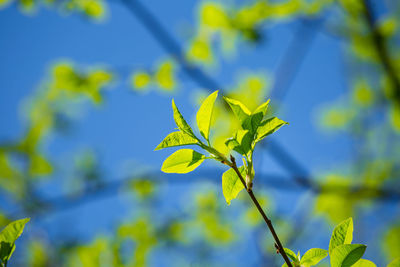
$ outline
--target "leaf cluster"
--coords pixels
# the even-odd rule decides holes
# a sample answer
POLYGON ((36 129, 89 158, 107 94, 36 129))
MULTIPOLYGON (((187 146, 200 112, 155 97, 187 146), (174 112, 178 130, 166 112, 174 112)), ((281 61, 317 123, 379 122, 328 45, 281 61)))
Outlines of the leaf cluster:
MULTIPOLYGON (((203 140, 195 134, 178 109, 174 101, 172 101, 173 117, 179 130, 169 134, 154 150, 157 150, 169 147, 195 145, 210 155, 206 155, 198 152, 192 149, 181 149, 175 152, 166 159, 163 164, 161 170, 167 173, 187 173, 192 171, 198 167, 205 159, 213 159, 232 167, 234 163, 228 159, 225 155, 217 150, 210 142, 210 131, 214 105, 218 95, 218 91, 215 91, 204 100, 199 109, 196 116, 196 120, 198 128, 203 140)), ((259 106, 252 112, 240 101, 226 97, 223 98, 228 104, 239 121, 241 126, 234 134, 234 135, 226 140, 225 145, 242 156, 243 161, 243 165, 238 168, 242 176, 246 178, 246 188, 251 189, 252 181, 254 177, 253 158, 253 154, 256 144, 274 132, 287 123, 275 117, 264 119, 268 108, 269 100, 259 106)), ((222 177, 222 183, 223 193, 228 204, 232 201, 245 186, 238 176, 236 171, 233 168, 226 171, 222 177)))

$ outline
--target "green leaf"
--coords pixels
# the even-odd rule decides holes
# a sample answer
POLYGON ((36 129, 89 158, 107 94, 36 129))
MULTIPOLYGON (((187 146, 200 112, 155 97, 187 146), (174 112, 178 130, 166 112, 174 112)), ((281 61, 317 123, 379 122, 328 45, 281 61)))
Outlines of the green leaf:
POLYGON ((248 109, 244 104, 237 100, 231 99, 227 97, 224 97, 225 101, 229 104, 233 112, 237 118, 238 118, 242 125, 243 125, 244 122, 250 117, 251 113, 248 109))
POLYGON ((330 254, 331 267, 349 267, 351 266, 359 260, 363 255, 366 249, 366 246, 361 244, 344 244, 336 247, 330 254))
POLYGON ((7 225, 0 233, 0 258, 2 262, 6 262, 9 260, 15 249, 15 242, 22 233, 26 223, 30 220, 30 218, 27 218, 15 221, 14 221, 7 225))
POLYGON ((323 249, 317 248, 313 248, 309 250, 302 256, 301 261, 300 260, 301 265, 305 267, 312 266, 318 264, 321 260, 327 256, 328 256, 328 251, 323 249))
POLYGON ((376 267, 376 264, 371 261, 365 259, 361 259, 355 263, 355 264, 351 266, 354 267, 376 267))
POLYGON ((175 104, 174 100, 172 100, 172 102, 173 114, 175 122, 178 128, 183 132, 194 138, 195 138, 195 136, 191 128, 188 124, 183 117, 175 104))
POLYGON ((161 170, 166 173, 187 173, 192 171, 200 165, 204 161, 205 157, 204 155, 197 152, 191 149, 182 149, 175 152, 166 159, 163 164, 161 170))
POLYGON ((209 133, 213 109, 215 101, 218 95, 218 91, 216 91, 211 94, 204 100, 197 113, 196 118, 197 124, 200 132, 203 137, 207 140, 209 140, 209 133))
POLYGON ((265 120, 261 122, 257 129, 257 135, 256 142, 258 142, 262 140, 262 139, 278 130, 279 128, 288 123, 276 117, 272 117, 272 118, 265 120))
POLYGON ((173 132, 168 135, 165 138, 154 150, 158 150, 169 147, 181 146, 188 145, 197 144, 198 142, 197 140, 183 132, 178 131, 180 132, 173 132))
POLYGON ((391 262, 386 266, 388 267, 400 267, 400 258, 397 258, 391 262))
POLYGON ((236 133, 235 137, 229 138, 225 143, 226 146, 233 150, 234 150, 243 155, 245 155, 250 151, 252 142, 253 136, 248 130, 240 130, 236 133))
POLYGON ((351 217, 350 217, 335 227, 332 234, 329 245, 329 254, 331 255, 333 251, 337 246, 345 244, 351 244, 353 237, 353 221, 351 217))
MULTIPOLYGON (((228 205, 230 205, 231 200, 235 199, 240 191, 244 188, 243 184, 238 176, 232 168, 223 173, 222 178, 222 184, 223 194, 225 198, 228 205)), ((246 174, 246 170, 244 166, 242 166, 238 168, 243 178, 246 174)))
POLYGON ((284 248, 284 250, 289 258, 294 262, 295 262, 299 263, 299 259, 295 253, 291 250, 287 248, 284 248))
POLYGON ((268 100, 256 108, 256 110, 252 113, 253 115, 256 114, 262 114, 262 116, 265 116, 266 113, 269 105, 270 99, 268 99, 268 100))
POLYGON ((270 100, 267 100, 267 101, 260 105, 251 115, 244 123, 245 127, 244 128, 249 130, 252 133, 256 133, 257 130, 267 111, 270 100))

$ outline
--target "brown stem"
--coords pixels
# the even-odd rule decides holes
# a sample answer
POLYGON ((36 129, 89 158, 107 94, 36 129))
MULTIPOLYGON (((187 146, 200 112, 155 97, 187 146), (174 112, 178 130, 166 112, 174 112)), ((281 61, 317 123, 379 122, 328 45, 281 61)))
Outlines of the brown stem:
POLYGON ((292 265, 289 259, 279 238, 275 230, 271 221, 263 210, 257 199, 254 194, 251 188, 247 187, 246 183, 238 168, 236 164, 235 158, 231 155, 230 158, 231 162, 224 163, 229 166, 235 171, 249 195, 256 207, 258 211, 259 211, 268 227, 275 241, 275 246, 277 250, 282 256, 286 263, 288 267, 292 267, 292 265))

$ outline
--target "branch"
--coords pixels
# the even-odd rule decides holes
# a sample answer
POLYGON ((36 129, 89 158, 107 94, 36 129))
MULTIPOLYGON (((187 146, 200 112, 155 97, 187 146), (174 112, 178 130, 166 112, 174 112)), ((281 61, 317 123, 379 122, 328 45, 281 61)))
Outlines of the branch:
POLYGON ((224 163, 229 166, 235 171, 247 192, 250 197, 255 205, 257 209, 262 216, 270 231, 276 243, 275 244, 277 251, 281 254, 287 265, 287 266, 292 267, 292 265, 289 259, 279 238, 275 230, 271 221, 263 210, 257 199, 254 194, 252 189, 249 187, 247 187, 246 183, 239 170, 236 164, 235 158, 231 155, 230 158, 231 162, 224 163))
POLYGON ((370 0, 364 0, 360 2, 363 4, 363 14, 372 35, 371 37, 380 61, 383 68, 390 80, 392 84, 394 91, 394 102, 400 106, 400 82, 397 76, 396 71, 391 61, 388 49, 387 50, 386 40, 384 36, 380 32, 376 24, 376 19, 371 6, 370 0))

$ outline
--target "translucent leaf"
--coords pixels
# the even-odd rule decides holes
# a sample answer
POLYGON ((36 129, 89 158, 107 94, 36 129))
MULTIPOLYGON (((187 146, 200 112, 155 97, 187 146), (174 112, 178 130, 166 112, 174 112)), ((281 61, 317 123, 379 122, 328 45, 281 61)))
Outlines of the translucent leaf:
POLYGON ((251 148, 251 144, 253 139, 253 135, 247 130, 239 130, 233 138, 229 138, 225 143, 230 149, 234 150, 243 155, 245 155, 249 152, 251 148))
POLYGON ((264 117, 267 111, 270 100, 268 100, 262 104, 256 108, 256 109, 246 121, 245 124, 246 125, 245 128, 248 129, 253 133, 255 133, 264 117))
POLYGON ((195 137, 191 128, 187 123, 179 111, 176 105, 175 104, 174 100, 172 100, 173 114, 175 122, 178 128, 183 132, 184 132, 192 137, 195 137))
POLYGON ((272 117, 272 118, 265 120, 260 124, 257 130, 257 137, 256 142, 258 142, 262 140, 262 139, 278 130, 279 128, 288 123, 276 117, 272 117))
POLYGON ((190 136, 184 133, 185 132, 173 132, 168 135, 165 138, 155 149, 155 150, 159 150, 164 148, 171 147, 189 145, 196 144, 199 142, 198 141, 190 136))
POLYGON ((351 266, 359 260, 363 255, 366 249, 366 246, 361 244, 344 244, 336 247, 330 255, 331 261, 331 267, 349 267, 351 266))
POLYGON ((15 242, 22 233, 26 223, 30 220, 29 218, 25 218, 20 220, 14 221, 7 225, 0 233, 0 257, 1 261, 5 262, 8 261, 12 254, 15 248, 15 242))
POLYGON ((187 173, 192 171, 198 167, 204 160, 205 156, 191 149, 182 149, 175 152, 166 159, 163 164, 161 170, 166 173, 187 173))
MULTIPOLYGON (((223 194, 225 198, 228 205, 230 205, 231 201, 232 200, 236 198, 238 194, 244 187, 240 179, 236 173, 233 169, 230 169, 223 173, 222 178, 222 186, 223 194)), ((245 167, 243 166, 238 168, 243 177, 245 177, 246 173, 245 167)))
POLYGON ((376 267, 376 264, 371 261, 365 259, 361 259, 355 263, 355 264, 351 266, 354 267, 376 267))
POLYGON ((299 260, 296 254, 291 250, 287 248, 284 248, 284 250, 289 258, 293 261, 295 262, 299 262, 299 260))
POLYGON ((216 91, 211 94, 204 100, 197 113, 196 118, 198 127, 200 132, 203 137, 207 140, 209 139, 209 133, 213 109, 215 101, 218 95, 218 91, 216 91))
POLYGON ((237 100, 232 99, 225 97, 224 96, 225 101, 229 104, 233 112, 238 119, 241 123, 242 124, 248 119, 251 114, 251 113, 248 109, 244 104, 237 100))
POLYGON ((327 256, 328 256, 328 251, 323 249, 317 248, 312 248, 305 253, 301 259, 301 265, 305 267, 312 266, 318 264, 321 260, 327 256))
POLYGON ((352 218, 348 218, 335 227, 332 234, 329 245, 329 254, 331 255, 333 251, 337 246, 345 244, 351 244, 353 237, 353 223, 352 218))
POLYGON ((259 113, 263 115, 261 116, 265 116, 266 113, 269 105, 270 99, 268 99, 268 100, 256 108, 256 110, 251 114, 259 114, 259 113))

